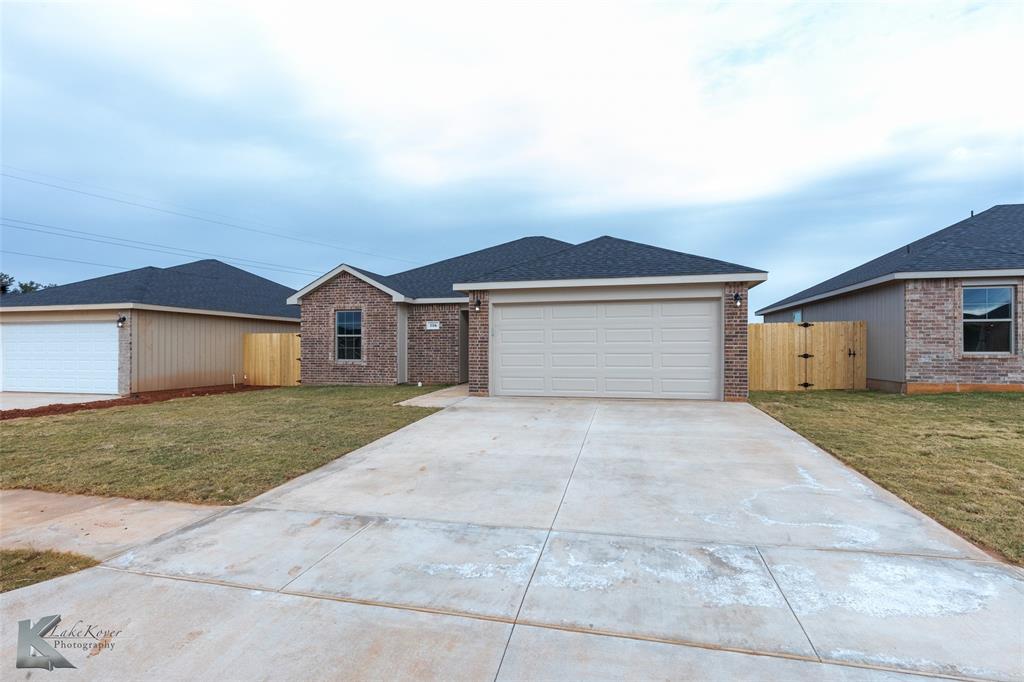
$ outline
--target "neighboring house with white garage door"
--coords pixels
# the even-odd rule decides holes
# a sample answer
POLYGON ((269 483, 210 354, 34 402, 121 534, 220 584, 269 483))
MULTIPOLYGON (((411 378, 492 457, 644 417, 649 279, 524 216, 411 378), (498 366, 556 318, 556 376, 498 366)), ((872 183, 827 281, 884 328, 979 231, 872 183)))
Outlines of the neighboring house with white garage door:
POLYGON ((302 305, 302 383, 455 383, 468 380, 472 395, 709 399, 747 399, 747 291, 768 277, 765 271, 606 236, 576 245, 544 237, 528 237, 385 277, 344 263, 300 290, 288 302, 302 305))
POLYGON ((216 260, 204 260, 168 268, 147 267, 24 294, 10 294, 0 297, 0 391, 121 394, 170 389, 243 383, 242 338, 246 332, 298 332, 298 311, 285 303, 294 290, 216 260))

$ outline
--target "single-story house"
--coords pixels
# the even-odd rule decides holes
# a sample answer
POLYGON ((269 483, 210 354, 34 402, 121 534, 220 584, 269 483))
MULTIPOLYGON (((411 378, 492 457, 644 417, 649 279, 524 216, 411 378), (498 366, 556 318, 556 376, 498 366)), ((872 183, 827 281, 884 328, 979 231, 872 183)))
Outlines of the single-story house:
POLYGON ((298 311, 285 303, 294 290, 216 260, 203 260, 167 268, 147 267, 22 294, 0 296, 0 343, 2 360, 0 390, 7 391, 124 394, 158 390, 243 383, 242 339, 247 332, 299 332, 298 311))
POLYGON ((301 306, 301 378, 303 385, 342 383, 392 384, 408 382, 455 383, 467 381, 472 395, 727 399, 747 398, 747 290, 768 278, 762 270, 610 237, 602 237, 576 245, 544 237, 528 237, 385 277, 344 263, 295 293, 288 301, 301 306))
POLYGON ((912 393, 972 390, 1024 390, 1024 230, 1024 204, 993 207, 757 311, 766 322, 866 320, 868 340, 867 376, 869 388, 912 393))

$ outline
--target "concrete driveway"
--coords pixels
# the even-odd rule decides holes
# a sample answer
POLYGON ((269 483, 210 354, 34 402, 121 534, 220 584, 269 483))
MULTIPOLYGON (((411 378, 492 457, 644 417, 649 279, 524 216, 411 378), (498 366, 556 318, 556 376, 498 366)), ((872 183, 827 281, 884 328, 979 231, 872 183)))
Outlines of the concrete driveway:
POLYGON ((21 409, 31 409, 58 404, 72 404, 92 402, 115 399, 122 396, 114 394, 88 394, 64 393, 16 392, 4 391, 0 393, 0 410, 21 409))
POLYGON ((2 649, 13 656, 17 620, 56 614, 121 631, 112 648, 94 647, 66 654, 79 670, 60 673, 66 678, 331 678, 580 679, 608 678, 872 680, 919 679, 895 671, 984 679, 1024 678, 1024 572, 993 560, 747 404, 470 398, 249 502, 164 536, 87 571, 2 596, 2 649))

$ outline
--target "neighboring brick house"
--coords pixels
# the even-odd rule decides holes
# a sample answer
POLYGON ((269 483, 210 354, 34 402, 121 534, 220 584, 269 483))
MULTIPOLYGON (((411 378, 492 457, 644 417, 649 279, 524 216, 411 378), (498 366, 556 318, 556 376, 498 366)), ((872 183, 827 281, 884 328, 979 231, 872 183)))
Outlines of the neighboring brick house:
POLYGON ((912 393, 993 390, 1024 391, 1024 256, 1024 205, 998 205, 756 312, 769 322, 848 320, 867 320, 869 388, 912 393))
POLYGON ((304 384, 468 383, 471 394, 593 397, 747 399, 747 289, 768 278, 764 271, 606 236, 576 245, 544 237, 528 237, 385 277, 350 265, 340 265, 288 298, 289 303, 301 305, 301 377, 304 384))

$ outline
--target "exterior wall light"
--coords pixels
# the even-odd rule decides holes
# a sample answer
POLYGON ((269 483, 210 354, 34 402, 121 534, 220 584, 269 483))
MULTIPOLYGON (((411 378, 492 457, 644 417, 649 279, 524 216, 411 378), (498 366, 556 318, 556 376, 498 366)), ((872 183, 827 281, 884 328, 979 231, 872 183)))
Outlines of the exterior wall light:
POLYGON ((741 297, 740 293, 736 292, 738 293, 734 293, 733 300, 736 306, 739 307, 741 306, 741 297))
POLYGON ((474 311, 479 312, 481 309, 481 302, 480 298, 476 298, 474 304, 474 311))
POLYGON ((117 327, 119 328, 123 328, 127 320, 126 316, 121 315, 117 319, 117 327))

